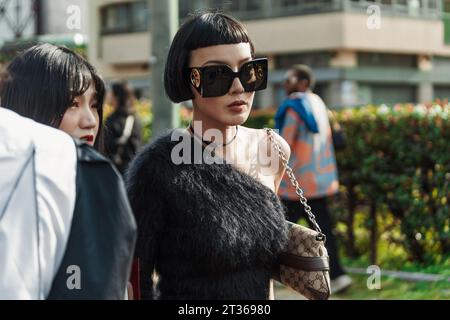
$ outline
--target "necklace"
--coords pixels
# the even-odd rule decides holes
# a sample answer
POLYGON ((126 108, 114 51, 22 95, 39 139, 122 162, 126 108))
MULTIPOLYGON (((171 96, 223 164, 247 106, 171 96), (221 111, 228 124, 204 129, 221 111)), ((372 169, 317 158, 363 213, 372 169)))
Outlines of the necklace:
POLYGON ((235 134, 230 140, 230 141, 220 144, 214 143, 213 141, 209 141, 205 140, 195 132, 192 126, 192 121, 189 125, 188 129, 191 133, 193 135, 202 142, 202 144, 206 147, 212 144, 214 147, 214 149, 220 146, 224 147, 230 144, 236 139, 238 132, 238 126, 236 126, 236 130, 235 134))

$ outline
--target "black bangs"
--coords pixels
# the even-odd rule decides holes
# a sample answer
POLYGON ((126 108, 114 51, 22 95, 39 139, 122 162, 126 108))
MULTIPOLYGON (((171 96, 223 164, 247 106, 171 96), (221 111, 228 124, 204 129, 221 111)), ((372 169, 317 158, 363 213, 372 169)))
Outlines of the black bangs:
POLYGON ((106 92, 104 80, 93 70, 92 72, 91 70, 91 76, 96 90, 97 104, 97 109, 98 109, 100 113, 103 109, 104 100, 105 96, 105 90, 106 92))
POLYGON ((103 101, 105 89, 104 82, 96 73, 93 67, 82 57, 63 47, 57 47, 61 52, 65 54, 65 59, 60 60, 61 62, 59 66, 59 74, 64 81, 63 82, 66 87, 64 91, 66 94, 64 106, 68 107, 72 104, 75 98, 84 94, 92 84, 97 92, 96 96, 100 107, 103 105, 103 101))
POLYGON ((70 70, 68 75, 69 79, 69 89, 70 95, 68 96, 69 100, 69 105, 71 105, 75 98, 82 95, 92 86, 94 87, 96 92, 97 108, 98 110, 102 109, 105 93, 105 85, 103 80, 98 76, 93 68, 84 64, 82 64, 77 67, 73 66, 73 70, 70 70))
POLYGON ((70 95, 69 94, 70 103, 78 96, 82 95, 87 91, 94 81, 93 82, 92 75, 85 65, 81 65, 77 67, 73 66, 69 71, 67 75, 70 95))
POLYGON ((192 19, 185 24, 192 24, 189 37, 186 42, 186 49, 190 51, 196 49, 215 45, 245 43, 250 43, 252 54, 253 57, 254 51, 253 45, 243 25, 232 17, 227 15, 214 13, 205 13, 197 17, 195 14, 192 19))
POLYGON ((11 78, 8 72, 7 71, 2 69, 1 71, 0 69, 0 107, 2 107, 2 102, 1 97, 3 93, 3 91, 7 83, 11 81, 11 78))

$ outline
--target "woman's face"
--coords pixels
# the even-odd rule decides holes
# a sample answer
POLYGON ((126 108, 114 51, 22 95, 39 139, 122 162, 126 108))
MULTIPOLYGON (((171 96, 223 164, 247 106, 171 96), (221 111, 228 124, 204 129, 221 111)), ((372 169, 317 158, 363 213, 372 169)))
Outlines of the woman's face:
MULTIPOLYGON (((203 119, 207 118, 221 124, 229 126, 240 125, 246 121, 250 112, 254 97, 254 92, 245 92, 239 79, 235 78, 230 88, 226 94, 222 96, 205 98, 201 96, 195 88, 191 85, 191 89, 194 95, 193 103, 195 112, 200 113, 203 119)), ((240 43, 238 44, 232 44, 218 45, 201 48, 192 51, 191 54, 189 67, 201 67, 213 65, 227 65, 236 73, 244 63, 252 60, 251 49, 249 43, 240 43)))
POLYGON ((97 108, 96 93, 95 88, 91 85, 85 93, 75 98, 72 105, 67 109, 59 126, 59 129, 67 133, 73 137, 85 141, 93 147, 99 128, 99 116, 97 108))

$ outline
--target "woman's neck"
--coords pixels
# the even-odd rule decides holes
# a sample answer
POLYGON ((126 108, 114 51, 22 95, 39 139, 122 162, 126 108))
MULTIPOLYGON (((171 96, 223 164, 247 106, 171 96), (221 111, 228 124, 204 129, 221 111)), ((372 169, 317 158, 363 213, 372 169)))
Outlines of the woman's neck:
POLYGON ((236 134, 237 126, 230 126, 206 116, 197 110, 194 110, 193 115, 193 119, 192 126, 194 131, 196 135, 203 137, 203 140, 213 141, 218 144, 224 144, 231 140, 236 134), (220 131, 219 136, 216 130, 220 131), (208 130, 212 130, 208 132, 208 130))

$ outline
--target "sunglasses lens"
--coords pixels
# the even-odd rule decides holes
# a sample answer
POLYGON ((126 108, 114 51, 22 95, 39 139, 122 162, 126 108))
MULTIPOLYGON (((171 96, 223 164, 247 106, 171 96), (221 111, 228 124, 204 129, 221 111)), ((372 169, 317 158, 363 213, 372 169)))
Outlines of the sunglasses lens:
POLYGON ((231 85, 232 80, 232 74, 230 69, 225 66, 210 66, 203 69, 202 95, 204 97, 216 97, 225 95, 229 89, 231 85))
MULTIPOLYGON (((207 66, 202 68, 202 74, 196 74, 191 71, 191 82, 201 93, 202 97, 217 97, 225 95, 230 88, 236 75, 228 66, 221 65, 207 66)), ((241 67, 239 73, 239 79, 245 91, 246 92, 250 92, 262 90, 267 87, 268 69, 267 59, 263 58, 263 59, 252 60, 241 67)))
POLYGON ((251 61, 242 66, 240 77, 240 80, 246 92, 249 92, 262 90, 267 87, 267 76, 268 74, 267 59, 260 59, 251 61))

